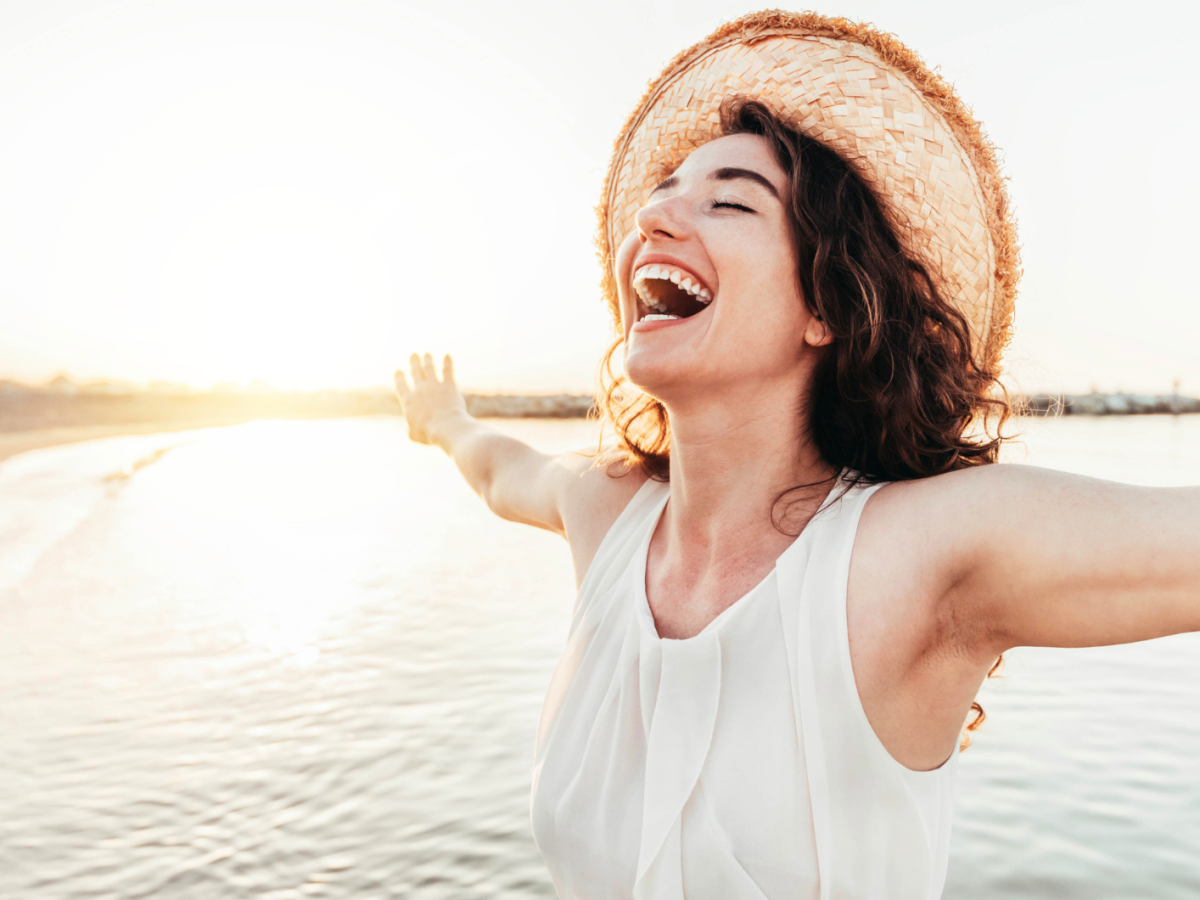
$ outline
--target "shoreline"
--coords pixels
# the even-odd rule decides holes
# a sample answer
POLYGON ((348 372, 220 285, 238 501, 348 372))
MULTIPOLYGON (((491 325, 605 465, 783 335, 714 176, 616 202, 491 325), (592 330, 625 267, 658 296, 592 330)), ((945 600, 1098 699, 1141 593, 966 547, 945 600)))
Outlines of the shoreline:
POLYGON ((101 438, 153 434, 165 434, 207 428, 245 424, 244 420, 186 423, 132 423, 125 425, 110 424, 65 426, 9 432, 0 432, 0 463, 23 453, 101 438))
MULTIPOLYGON (((151 434, 165 434, 217 427, 228 427, 260 421, 280 421, 282 417, 264 417, 203 420, 193 421, 147 422, 120 424, 114 423, 69 425, 4 432, 0 430, 0 463, 23 453, 102 438, 151 434)), ((1144 413, 1071 413, 1060 410, 1048 411, 1033 409, 1017 418, 1047 419, 1060 418, 1104 418, 1146 414, 1153 415, 1181 415, 1167 411, 1144 413)), ((545 419, 565 418, 561 415, 540 416, 530 414, 513 416, 484 414, 478 418, 545 419)), ((288 420, 317 420, 358 417, 357 416, 336 416, 288 417, 288 420)), ((361 413, 357 415, 380 415, 380 413, 361 413)))
MULTIPOLYGON (((99 438, 143 434, 166 433, 271 420, 316 420, 371 415, 400 415, 400 409, 393 392, 384 390, 340 392, 232 394, 157 394, 148 392, 108 393, 75 388, 52 390, 0 385, 0 462, 29 451, 99 438)), ((591 396, 559 395, 541 396, 487 395, 465 394, 468 411, 477 418, 585 418, 592 406, 591 396)))
MULTIPOLYGON (((399 410, 392 393, 384 390, 282 395, 162 395, 138 394, 113 395, 28 389, 0 391, 0 462, 26 452, 106 437, 174 432, 235 425, 264 420, 314 420, 370 415, 399 415, 399 410)), ((1093 394, 1083 395, 1030 395, 1017 399, 1016 409, 1020 418, 1097 417, 1157 414, 1176 415, 1200 414, 1200 399, 1171 395, 1093 394)), ((468 394, 464 395, 470 414, 478 418, 537 419, 583 418, 595 411, 591 396, 562 395, 540 396, 468 394)))

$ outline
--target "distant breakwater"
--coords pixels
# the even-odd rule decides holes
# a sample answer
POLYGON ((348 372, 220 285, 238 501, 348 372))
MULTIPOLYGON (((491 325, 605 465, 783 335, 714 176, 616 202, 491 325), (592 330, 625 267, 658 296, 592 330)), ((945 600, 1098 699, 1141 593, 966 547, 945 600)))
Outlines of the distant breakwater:
MULTIPOLYGON (((343 391, 326 390, 309 392, 243 391, 121 390, 59 383, 50 388, 0 381, 0 433, 83 427, 111 427, 157 424, 167 429, 224 425, 263 419, 309 419, 398 414, 401 410, 393 392, 384 388, 343 391)), ((593 397, 576 395, 513 395, 465 394, 468 411, 478 418, 584 418, 593 405, 593 397)))
MULTIPOLYGON (((1081 395, 1059 394, 1038 394, 1016 397, 1014 406, 1023 414, 1044 415, 1073 415, 1080 416, 1164 414, 1200 414, 1200 399, 1175 395, 1146 395, 1119 393, 1091 393, 1081 395)), ((570 395, 542 396, 489 395, 466 395, 468 410, 474 416, 482 418, 583 418, 593 408, 594 402, 592 397, 570 395)))
MULTIPOLYGON (((1080 395, 1058 394, 1035 394, 1016 398, 1015 406, 1022 414, 1045 415, 1087 415, 1200 414, 1200 399, 1175 395, 1143 395, 1120 393, 1091 393, 1080 395)), ((593 408, 594 402, 592 397, 568 395, 548 396, 467 395, 468 411, 475 417, 518 418, 583 418, 593 408)))
MULTIPOLYGON (((278 391, 243 391, 119 390, 58 382, 51 386, 32 386, 0 381, 0 434, 66 427, 108 427, 160 425, 167 429, 233 424, 261 419, 308 419, 397 414, 400 407, 391 391, 380 387, 351 391, 284 392, 278 391)), ((1015 408, 1029 415, 1200 414, 1200 399, 1176 395, 1092 394, 1078 395, 1037 394, 1016 398, 1015 408)), ((539 395, 466 394, 467 411, 478 418, 584 418, 595 407, 592 396, 566 394, 539 395)))
POLYGON ((1107 415, 1185 414, 1200 414, 1200 399, 1175 395, 1149 395, 1095 392, 1081 395, 1035 394, 1020 399, 1021 411, 1035 414, 1050 414, 1096 416, 1107 415))
POLYGON ((479 418, 585 418, 594 405, 594 399, 590 396, 568 395, 537 396, 468 394, 465 398, 469 414, 479 418))

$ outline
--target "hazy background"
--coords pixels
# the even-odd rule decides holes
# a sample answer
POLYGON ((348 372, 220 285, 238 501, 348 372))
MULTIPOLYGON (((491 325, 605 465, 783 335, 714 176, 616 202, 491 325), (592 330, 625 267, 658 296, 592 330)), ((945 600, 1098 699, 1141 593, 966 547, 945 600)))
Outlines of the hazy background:
MULTIPOLYGON (((0 4, 0 376, 37 381, 65 370, 79 378, 170 379, 201 387, 258 379, 287 390, 380 384, 411 349, 456 352, 462 382, 479 390, 587 392, 608 333, 592 246, 593 214, 613 136, 651 78, 674 53, 753 5, 742 2, 399 2, 395 0, 3 0, 0 4)), ((1200 392, 1200 311, 1191 267, 1199 231, 1192 161, 1199 138, 1191 63, 1200 5, 1073 2, 897 3, 847 1, 821 8, 893 31, 953 81, 1003 152, 1021 232, 1025 270, 1010 364, 1023 390, 1168 392, 1177 377, 1185 394, 1200 392)))

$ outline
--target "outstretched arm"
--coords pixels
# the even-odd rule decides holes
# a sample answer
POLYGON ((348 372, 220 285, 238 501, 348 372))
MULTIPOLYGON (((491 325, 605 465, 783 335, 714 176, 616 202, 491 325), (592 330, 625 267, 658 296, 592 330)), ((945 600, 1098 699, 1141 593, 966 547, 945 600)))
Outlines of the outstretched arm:
POLYGON ((643 480, 639 473, 629 472, 627 477, 611 477, 615 467, 597 466, 595 458, 581 454, 547 455, 472 418, 454 379, 453 360, 446 355, 440 380, 430 354, 421 358, 415 354, 410 358, 412 384, 401 370, 395 373, 395 385, 413 441, 440 446, 452 458, 469 485, 484 499, 492 511, 506 519, 553 531, 569 539, 578 581, 582 577, 610 525, 643 480))
POLYGON ((407 421, 410 438, 417 442, 437 445, 452 458, 470 487, 483 498, 492 511, 504 518, 564 534, 562 515, 558 505, 562 466, 556 458, 542 453, 477 421, 468 414, 464 399, 455 382, 452 357, 446 355, 443 365, 443 377, 439 379, 431 356, 427 353, 423 360, 414 353, 410 359, 412 378, 411 386, 402 370, 395 372, 395 386, 407 421))
POLYGON ((956 472, 920 483, 895 486, 894 501, 907 492, 930 541, 940 546, 934 566, 944 587, 939 617, 945 635, 954 632, 987 658, 1009 647, 1022 645, 1072 647, 1125 643, 1200 629, 1200 488, 1151 488, 1114 483, 1028 466, 1000 465, 956 472))
POLYGON ((1000 645, 1091 646, 1131 642, 1200 629, 1200 487, 1156 488, 1126 485, 1029 467, 1003 467, 984 489, 993 527, 977 534, 977 563, 963 589, 977 591, 994 626, 994 638, 1000 645))

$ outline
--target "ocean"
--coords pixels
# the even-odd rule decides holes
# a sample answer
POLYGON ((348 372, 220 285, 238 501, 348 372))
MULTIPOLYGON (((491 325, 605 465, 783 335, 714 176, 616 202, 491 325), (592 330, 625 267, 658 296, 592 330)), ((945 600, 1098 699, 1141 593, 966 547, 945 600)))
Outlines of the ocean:
MULTIPOLYGON (((9 900, 88 898, 519 898, 555 896, 530 835, 528 811, 534 736, 541 700, 565 638, 574 591, 568 549, 558 537, 493 518, 438 450, 408 443, 399 418, 264 422, 181 433, 110 438, 25 453, 0 463, 0 895, 9 900)), ((963 759, 946 899, 1055 898, 1182 900, 1200 895, 1200 633, 1133 645, 1070 651, 1018 648, 980 696, 989 718, 963 759)), ((1158 485, 1200 484, 1200 416, 1024 420, 1025 441, 1008 458, 1115 480, 1158 485)), ((595 425, 569 421, 503 421, 499 426, 549 451, 594 445, 595 425)))

